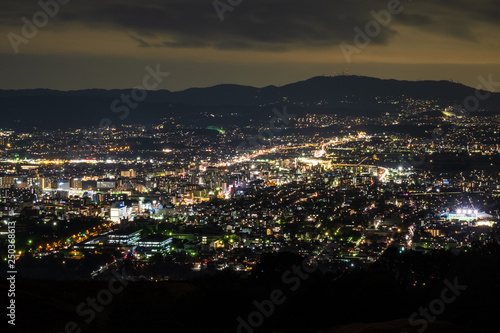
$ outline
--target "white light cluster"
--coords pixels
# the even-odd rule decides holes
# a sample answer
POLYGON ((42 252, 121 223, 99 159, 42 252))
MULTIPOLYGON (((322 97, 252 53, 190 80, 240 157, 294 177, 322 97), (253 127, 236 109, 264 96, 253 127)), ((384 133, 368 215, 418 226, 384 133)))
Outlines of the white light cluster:
POLYGON ((473 212, 476 216, 478 214, 478 210, 466 209, 457 209, 457 213, 460 214, 473 214, 473 212))

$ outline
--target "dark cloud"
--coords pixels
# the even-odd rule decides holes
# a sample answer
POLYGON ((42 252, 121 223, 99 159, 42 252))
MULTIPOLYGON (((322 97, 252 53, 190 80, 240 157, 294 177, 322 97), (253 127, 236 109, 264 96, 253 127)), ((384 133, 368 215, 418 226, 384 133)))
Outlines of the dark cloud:
MULTIPOLYGON (((294 49, 333 46, 343 41, 352 42, 355 33, 353 27, 359 27, 363 29, 367 22, 374 20, 369 11, 379 11, 386 8, 389 0, 314 0, 310 1, 298 0, 244 0, 232 11, 224 12, 225 20, 221 23, 213 5, 213 0, 94 0, 74 1, 60 7, 60 13, 52 19, 48 28, 59 29, 61 24, 78 23, 99 29, 108 29, 124 31, 139 47, 180 47, 187 48, 210 47, 218 49, 253 49, 275 51, 294 49)), ((472 31, 474 24, 488 22, 499 26, 500 2, 496 0, 406 0, 401 2, 405 10, 394 18, 395 23, 460 39, 477 40, 472 31)), ((36 1, 28 0, 5 0, 4 4, 0 5, 0 16, 4 25, 21 25, 20 18, 24 16, 31 17, 39 8, 36 1)), ((387 44, 397 32, 397 28, 393 25, 381 30, 380 34, 372 39, 373 44, 387 44)))
POLYGON ((408 14, 405 14, 402 20, 401 20, 404 25, 413 26, 417 27, 430 26, 435 24, 430 16, 423 15, 419 14, 412 14, 406 13, 408 14))

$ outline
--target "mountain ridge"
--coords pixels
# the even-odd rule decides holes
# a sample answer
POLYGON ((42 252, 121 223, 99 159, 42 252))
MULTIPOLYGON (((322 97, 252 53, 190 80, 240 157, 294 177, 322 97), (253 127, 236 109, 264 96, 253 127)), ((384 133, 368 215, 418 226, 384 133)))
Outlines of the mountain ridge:
MULTIPOLYGON (((393 112, 397 109, 391 104, 391 100, 418 99, 431 100, 441 105, 462 104, 467 97, 476 95, 476 89, 457 83, 443 80, 439 81, 413 81, 352 76, 319 76, 281 86, 268 86, 260 88, 234 84, 222 84, 204 88, 191 88, 180 91, 158 90, 148 91, 145 99, 136 103, 129 109, 130 115, 118 123, 137 123, 146 124, 159 123, 161 118, 171 115, 182 114, 195 116, 205 112, 223 115, 232 112, 240 111, 252 115, 269 114, 269 107, 284 105, 309 112, 334 113, 338 110, 358 110, 357 115, 375 116, 382 111, 393 112)), ((112 104, 123 105, 122 96, 131 95, 132 89, 91 89, 64 91, 45 89, 29 89, 25 90, 0 90, 0 109, 3 113, 1 128, 25 128, 36 127, 49 129, 58 128, 95 127, 101 118, 118 119, 120 114, 113 112, 112 104)), ((490 93, 489 98, 480 102, 480 108, 487 111, 500 112, 500 93, 490 93)))

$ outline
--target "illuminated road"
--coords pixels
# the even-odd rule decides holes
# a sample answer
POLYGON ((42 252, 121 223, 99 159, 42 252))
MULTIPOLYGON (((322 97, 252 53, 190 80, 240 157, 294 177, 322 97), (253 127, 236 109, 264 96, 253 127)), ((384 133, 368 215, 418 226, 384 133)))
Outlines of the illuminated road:
POLYGON ((110 268, 110 266, 114 265, 117 261, 115 259, 113 262, 109 263, 104 266, 102 266, 98 269, 92 272, 91 274, 92 278, 93 278, 98 275, 102 273, 110 268))
MULTIPOLYGON (((213 166, 217 167, 225 167, 240 163, 247 162, 259 156, 272 153, 276 153, 282 150, 293 150, 314 147, 318 145, 314 143, 309 143, 298 146, 287 147, 285 146, 278 146, 267 149, 263 149, 253 153, 254 154, 247 154, 237 157, 230 161, 226 162, 221 162, 213 166)), ((325 147, 329 145, 336 145, 350 141, 352 139, 345 138, 341 140, 332 140, 326 143, 323 143, 321 149, 323 152, 325 147)))
MULTIPOLYGON (((216 164, 215 167, 226 167, 245 162, 247 162, 259 156, 272 153, 276 153, 280 151, 301 149, 306 148, 315 147, 319 144, 310 143, 297 146, 287 147, 279 146, 266 149, 260 150, 251 154, 247 154, 237 157, 230 161, 216 164)), ((335 164, 330 162, 308 158, 298 158, 306 163, 317 164, 327 164, 332 167, 339 166, 355 166, 371 168, 376 168, 380 170, 378 177, 383 182, 385 181, 389 173, 389 169, 380 166, 370 165, 365 165, 361 164, 369 157, 365 157, 362 161, 357 164, 341 164, 343 163, 335 164)), ((354 138, 344 138, 340 140, 336 139, 321 143, 321 149, 313 152, 314 159, 324 156, 326 153, 325 147, 330 146, 336 146, 348 142, 359 139, 359 137, 354 138)))

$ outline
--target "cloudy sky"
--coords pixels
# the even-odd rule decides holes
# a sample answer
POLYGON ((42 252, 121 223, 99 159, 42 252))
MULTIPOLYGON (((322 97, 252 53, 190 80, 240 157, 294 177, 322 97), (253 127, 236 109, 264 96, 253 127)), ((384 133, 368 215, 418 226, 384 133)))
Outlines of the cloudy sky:
POLYGON ((411 80, 436 79, 454 80, 474 87, 478 85, 478 76, 491 74, 500 82, 500 0, 402 0, 399 7, 391 0, 221 0, 218 13, 212 0, 59 0, 58 9, 53 7, 54 0, 42 0, 55 15, 44 15, 37 0, 2 0, 0 7, 0 89, 47 88, 66 90, 90 88, 130 88, 140 85, 146 73, 145 67, 160 65, 161 70, 172 73, 158 88, 173 90, 227 83, 233 83, 257 86, 282 85, 311 77, 349 70, 350 74, 411 80), (369 44, 358 46, 348 62, 339 45, 355 47, 356 30, 366 32, 367 23, 370 28, 369 44), (378 30, 372 12, 386 11, 388 7, 397 8, 398 13, 382 17, 391 22, 378 30), (30 29, 30 24, 38 24, 37 33, 30 29))

